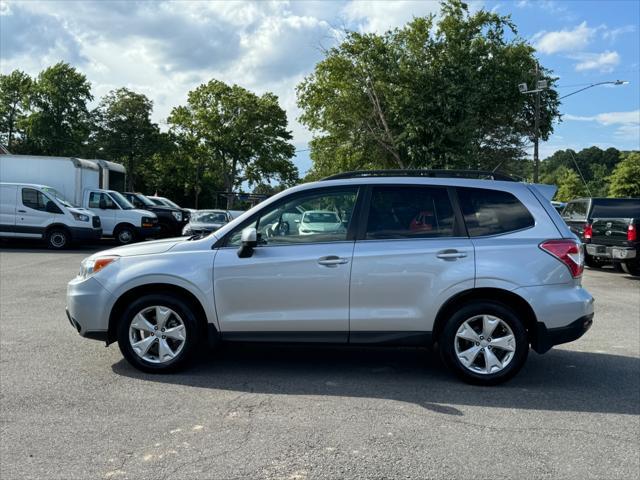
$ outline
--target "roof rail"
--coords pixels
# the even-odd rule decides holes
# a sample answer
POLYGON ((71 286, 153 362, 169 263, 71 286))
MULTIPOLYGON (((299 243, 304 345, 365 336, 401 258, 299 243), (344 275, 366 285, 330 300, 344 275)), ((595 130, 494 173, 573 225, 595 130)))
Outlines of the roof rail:
POLYGON ((321 181, 343 179, 347 179, 365 177, 424 177, 447 178, 460 178, 479 179, 509 181, 518 181, 517 179, 507 174, 485 170, 436 169, 434 170, 424 169, 390 169, 386 170, 365 170, 344 172, 323 178, 321 181))

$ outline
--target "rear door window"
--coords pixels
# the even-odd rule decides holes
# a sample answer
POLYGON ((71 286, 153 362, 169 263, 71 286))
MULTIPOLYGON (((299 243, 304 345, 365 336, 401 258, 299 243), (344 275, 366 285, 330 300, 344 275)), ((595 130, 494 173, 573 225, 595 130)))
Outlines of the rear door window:
POLYGON ((382 186, 373 188, 366 231, 365 239, 390 239, 413 238, 448 237, 454 236, 455 224, 455 217, 446 187, 418 186, 382 186))
POLYGON ((457 190, 464 219, 470 236, 474 237, 503 234, 532 227, 535 222, 533 217, 523 204, 511 193, 495 190, 479 188, 465 188, 459 187, 457 190))

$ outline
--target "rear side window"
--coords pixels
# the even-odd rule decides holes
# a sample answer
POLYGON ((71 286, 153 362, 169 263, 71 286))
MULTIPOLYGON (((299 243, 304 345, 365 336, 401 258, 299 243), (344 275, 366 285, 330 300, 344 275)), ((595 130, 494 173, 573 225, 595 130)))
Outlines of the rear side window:
POLYGON ((400 186, 392 187, 377 187, 373 189, 367 226, 366 239, 422 238, 454 236, 454 214, 446 188, 440 187, 400 186))
POLYGON ((512 194, 502 191, 478 188, 457 188, 459 198, 464 219, 470 236, 473 237, 502 234, 532 227, 535 223, 533 217, 520 201, 512 194))
POLYGON ((46 204, 48 200, 45 195, 37 190, 29 188, 22 188, 22 202, 24 206, 37 210, 44 211, 46 210, 46 204))

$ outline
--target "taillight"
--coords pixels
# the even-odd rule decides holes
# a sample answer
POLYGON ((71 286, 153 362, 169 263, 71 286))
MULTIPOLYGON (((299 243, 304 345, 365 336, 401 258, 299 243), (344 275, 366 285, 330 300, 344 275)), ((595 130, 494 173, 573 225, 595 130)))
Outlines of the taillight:
POLYGON ((562 239, 560 240, 549 240, 540 244, 541 249, 555 257, 566 265, 570 270, 572 277, 577 278, 582 275, 584 268, 584 257, 582 247, 578 242, 568 239, 562 239))
POLYGON ((592 239, 593 231, 592 225, 590 224, 586 224, 583 231, 583 237, 585 241, 590 240, 592 239))
POLYGON ((637 239, 637 230, 635 226, 636 225, 631 224, 628 226, 627 235, 627 240, 630 241, 636 241, 637 239))

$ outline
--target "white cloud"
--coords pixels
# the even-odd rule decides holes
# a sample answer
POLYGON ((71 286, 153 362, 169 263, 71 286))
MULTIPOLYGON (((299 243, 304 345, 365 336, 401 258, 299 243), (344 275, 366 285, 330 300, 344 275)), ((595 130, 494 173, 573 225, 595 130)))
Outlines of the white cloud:
POLYGON ((421 1, 401 0, 393 1, 377 1, 371 0, 367 1, 353 0, 344 7, 343 14, 349 22, 359 24, 359 29, 364 32, 371 32, 382 33, 386 31, 403 25, 415 17, 424 16, 431 14, 436 14, 440 11, 440 6, 439 2, 435 0, 421 1))
POLYGON ((617 112, 606 112, 591 116, 581 116, 569 114, 563 115, 563 120, 589 122, 596 122, 604 126, 616 126, 615 136, 622 140, 630 140, 636 142, 640 142, 640 110, 617 112))
POLYGON ((572 52, 579 51, 585 48, 594 36, 597 29, 588 27, 587 22, 583 22, 571 30, 565 29, 558 31, 547 32, 545 31, 539 32, 532 38, 535 48, 542 53, 551 54, 562 52, 572 52))
POLYGON ((602 37, 606 40, 613 42, 620 36, 627 33, 632 33, 636 31, 636 25, 627 25, 622 27, 621 27, 603 31, 602 37))
POLYGON ((611 72, 620 62, 620 55, 615 51, 607 51, 600 53, 585 53, 572 57, 580 61, 575 66, 575 70, 578 71, 597 70, 601 72, 611 72))

